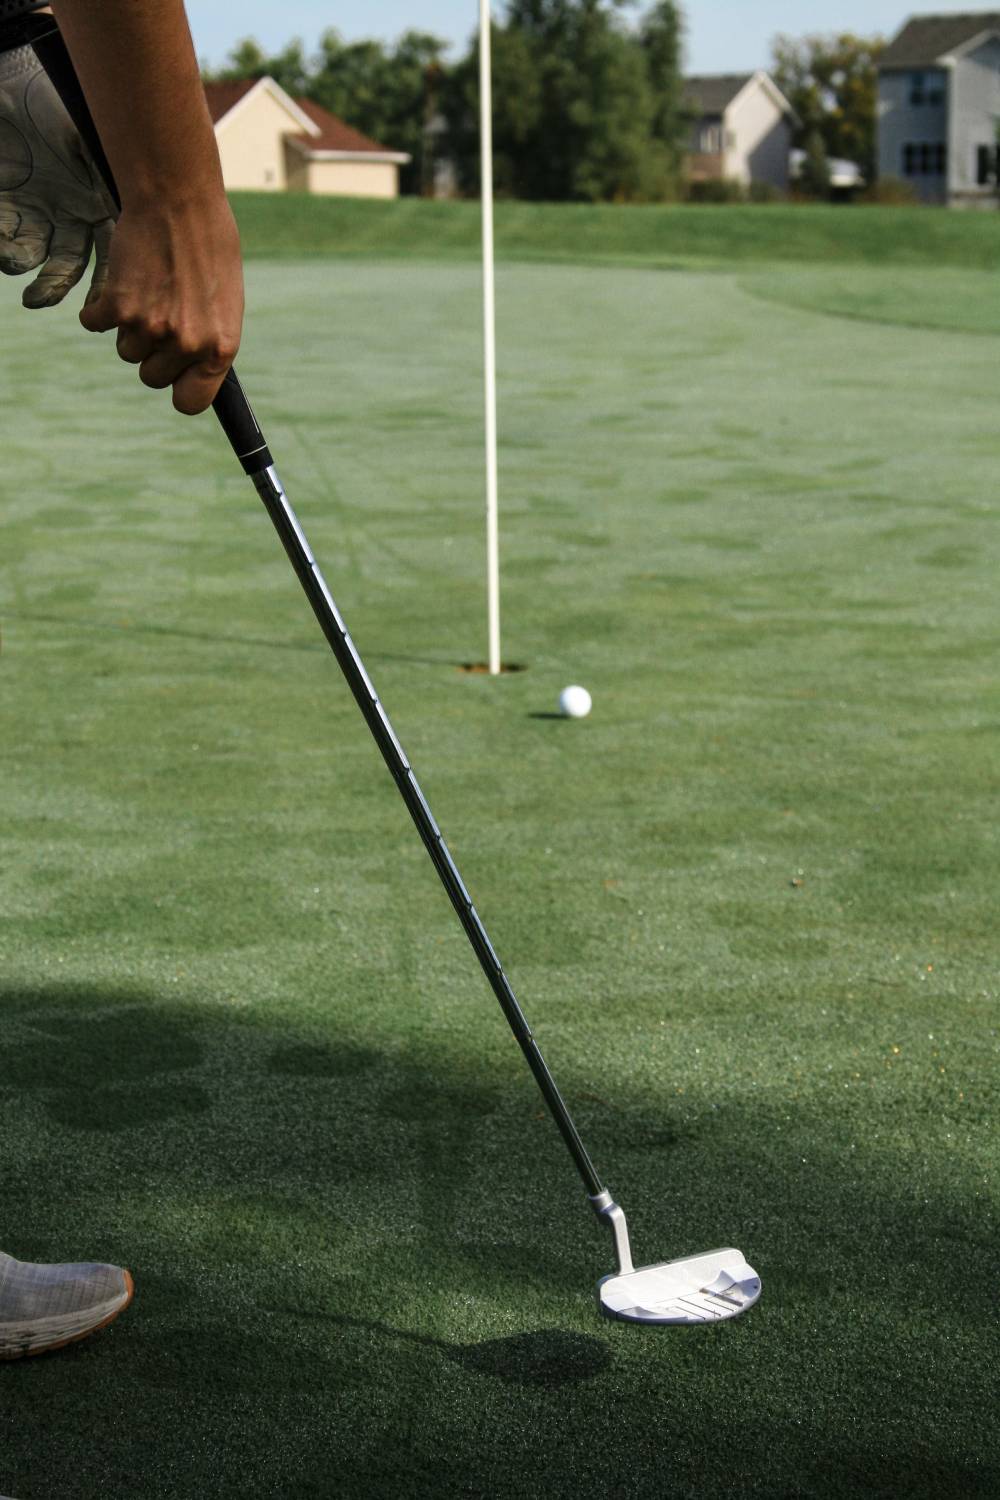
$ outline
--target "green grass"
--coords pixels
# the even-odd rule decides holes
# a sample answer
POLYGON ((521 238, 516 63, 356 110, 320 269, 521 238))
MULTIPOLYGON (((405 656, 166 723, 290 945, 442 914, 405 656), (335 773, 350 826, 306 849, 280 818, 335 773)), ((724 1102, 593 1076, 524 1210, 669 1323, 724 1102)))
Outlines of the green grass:
MULTIPOLYGON (((735 263, 808 262, 938 268, 944 266, 994 271, 1000 268, 1000 214, 978 213, 961 214, 922 208, 798 205, 736 206, 684 205, 629 207, 499 201, 495 208, 497 254, 505 259, 681 266, 694 261, 727 267, 735 263)), ((259 258, 341 255, 368 258, 473 259, 480 253, 479 203, 427 201, 411 198, 387 202, 259 193, 236 193, 233 198, 246 255, 259 258)))
POLYGON ((948 266, 931 268, 798 265, 768 268, 743 274, 740 284, 745 290, 775 303, 834 316, 925 329, 997 336, 1000 332, 1000 305, 994 272, 963 269, 948 266))
MULTIPOLYGON (((496 683, 457 670, 483 653, 478 277, 474 264, 251 263, 243 374, 305 527, 598 1166, 626 1210, 640 1261, 737 1243, 764 1277, 763 1301, 746 1319, 718 1329, 650 1333, 597 1321, 591 1287, 612 1259, 539 1098, 259 507, 210 423, 180 420, 66 314, 3 315, 6 484, 2 557, 3 861, 0 870, 2 1246, 24 1258, 111 1257, 136 1271, 137 1302, 111 1330, 72 1351, 2 1369, 0 1492, 22 1499, 292 1496, 994 1496, 1000 1479, 994 1405, 997 1316, 991 1268, 997 1232, 996 685, 997 346, 988 338, 815 315, 816 292, 770 274, 505 264, 499 282, 505 655, 529 669, 496 683), (550 717, 560 687, 586 683, 595 709, 582 724, 550 717)), ((849 304, 870 285, 837 271, 849 304)))

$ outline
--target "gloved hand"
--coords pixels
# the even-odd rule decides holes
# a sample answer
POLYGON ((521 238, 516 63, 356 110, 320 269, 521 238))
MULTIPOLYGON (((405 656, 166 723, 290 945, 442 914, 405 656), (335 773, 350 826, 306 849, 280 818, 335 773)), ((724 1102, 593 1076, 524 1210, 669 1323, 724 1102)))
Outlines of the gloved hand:
POLYGON ((69 116, 31 48, 21 47, 0 54, 0 273, 18 276, 42 266, 39 276, 23 291, 22 302, 28 308, 54 306, 80 280, 96 247, 96 264, 88 301, 99 296, 107 277, 107 261, 116 210, 69 116))

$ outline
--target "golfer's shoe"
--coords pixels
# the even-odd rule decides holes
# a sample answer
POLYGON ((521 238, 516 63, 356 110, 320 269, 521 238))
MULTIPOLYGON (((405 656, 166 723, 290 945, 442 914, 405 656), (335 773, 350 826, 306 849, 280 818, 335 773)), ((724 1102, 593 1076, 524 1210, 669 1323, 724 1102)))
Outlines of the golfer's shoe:
POLYGON ((129 1271, 112 1265, 88 1263, 40 1264, 21 1262, 0 1250, 0 1360, 12 1360, 53 1350, 84 1338, 110 1324, 131 1302, 135 1288, 129 1271))

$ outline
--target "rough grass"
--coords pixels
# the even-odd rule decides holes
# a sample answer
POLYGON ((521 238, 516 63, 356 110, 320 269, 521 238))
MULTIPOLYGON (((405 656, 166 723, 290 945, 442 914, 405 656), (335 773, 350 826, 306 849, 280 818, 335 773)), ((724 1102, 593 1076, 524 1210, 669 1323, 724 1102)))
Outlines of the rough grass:
POLYGON ((478 275, 473 265, 251 265, 244 376, 307 530, 596 1161, 627 1211, 640 1261, 737 1243, 764 1276, 764 1299, 744 1321, 709 1331, 646 1333, 597 1321, 590 1289, 612 1262, 560 1143, 256 502, 210 423, 180 420, 66 314, 3 312, 6 481, 3 554, 0 1130, 4 1248, 28 1258, 111 1257, 134 1268, 138 1299, 113 1330, 65 1354, 0 1369, 0 1490, 19 1499, 304 1496, 994 1496, 1000 1480, 994 1404, 997 1062, 996 887, 998 360, 992 340, 849 321, 762 300, 729 275, 506 266, 499 284, 505 653, 529 670, 495 683, 456 670, 483 651, 478 275), (579 724, 550 716, 567 681, 591 688, 595 712, 579 724))
MULTIPOLYGON (((677 266, 694 261, 728 267, 735 263, 805 262, 994 269, 1000 268, 1000 215, 987 213, 954 213, 924 208, 799 205, 706 205, 632 206, 545 204, 499 201, 495 209, 497 253, 507 259, 677 266)), ((479 205, 473 202, 438 202, 409 198, 390 202, 313 198, 306 195, 237 193, 233 195, 246 255, 264 258, 341 255, 364 257, 476 258, 480 243, 479 205)))

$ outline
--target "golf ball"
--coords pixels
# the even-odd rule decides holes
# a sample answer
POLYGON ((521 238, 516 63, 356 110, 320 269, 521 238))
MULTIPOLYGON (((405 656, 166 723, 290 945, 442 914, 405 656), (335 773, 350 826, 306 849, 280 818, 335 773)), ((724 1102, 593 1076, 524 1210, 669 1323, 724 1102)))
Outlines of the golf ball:
POLYGON ((574 718, 582 718, 589 714, 592 706, 591 694, 583 686, 572 685, 565 688, 560 695, 559 701, 560 711, 564 716, 574 718))

